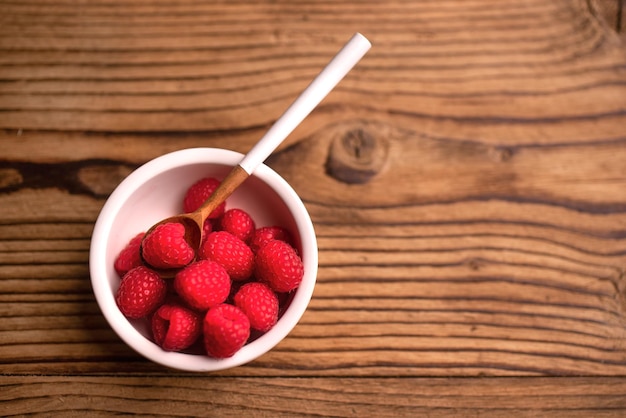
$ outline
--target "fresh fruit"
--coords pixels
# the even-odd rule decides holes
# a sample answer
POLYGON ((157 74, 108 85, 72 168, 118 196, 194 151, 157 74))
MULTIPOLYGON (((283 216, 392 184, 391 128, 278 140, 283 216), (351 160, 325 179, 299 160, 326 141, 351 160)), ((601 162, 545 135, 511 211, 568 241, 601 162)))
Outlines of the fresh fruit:
POLYGON ((232 357, 237 351, 243 347, 250 335, 250 323, 248 318, 243 311, 234 305, 226 304, 221 304, 209 309, 204 318, 203 328, 204 336, 203 340, 206 352, 210 356, 216 358, 225 358, 232 357))
POLYGON ((288 243, 293 246, 293 241, 291 235, 285 228, 278 226, 267 226, 261 227, 255 230, 250 240, 249 244, 254 253, 258 252, 260 248, 270 241, 275 240, 280 240, 288 243))
POLYGON ((235 305, 243 311, 249 319, 251 328, 264 332, 268 331, 276 324, 278 317, 279 303, 276 295, 266 284, 258 282, 252 282, 243 285, 235 295, 234 300, 235 305))
POLYGON ((225 211, 223 215, 219 220, 219 229, 229 232, 245 242, 248 242, 252 236, 255 230, 255 223, 250 215, 245 210, 234 208, 225 211))
POLYGON ((278 240, 274 240, 269 242, 259 249, 255 258, 255 274, 258 280, 269 285, 270 288, 276 292, 289 292, 296 289, 301 283, 304 273, 303 263, 292 246, 283 241, 278 240))
POLYGON ((229 294, 231 283, 228 274, 224 268, 216 262, 209 260, 201 260, 191 264, 177 273, 174 279, 174 288, 178 295, 191 307, 202 311, 206 310, 225 301, 229 294))
POLYGON ((197 340, 201 333, 202 329, 202 321, 200 316, 196 313, 182 306, 173 304, 164 304, 158 308, 152 317, 151 322, 152 333, 156 343, 167 351, 180 351, 189 347, 197 340))
MULTIPOLYGON (((223 202, 204 223, 202 242, 196 252, 185 240, 185 228, 181 223, 170 222, 158 226, 147 235, 141 232, 132 238, 114 260, 114 270, 122 277, 115 299, 122 313, 129 318, 142 320, 152 331, 152 340, 165 351, 196 353, 203 345, 206 355, 219 359, 231 357, 247 343, 256 339, 273 328, 290 304, 295 290, 303 280, 304 268, 289 230, 277 225, 256 228, 254 219, 243 209, 233 208, 226 211, 223 202), (174 280, 163 280, 172 276, 174 280)), ((183 204, 185 212, 195 211, 219 185, 219 180, 208 177, 195 183, 186 192, 183 204)))
POLYGON ((140 252, 141 242, 145 233, 141 232, 132 238, 118 255, 114 263, 114 268, 120 277, 122 277, 130 270, 135 267, 142 265, 141 255, 140 252))
POLYGON ((144 238, 142 249, 142 256, 146 263, 155 268, 160 269, 168 269, 184 267, 194 259, 195 255, 194 249, 185 241, 185 228, 182 224, 175 222, 170 222, 159 225, 144 238))
MULTIPOLYGON (((187 189, 183 201, 183 210, 188 213, 196 210, 207 200, 220 184, 220 181, 212 177, 206 177, 199 180, 187 189)), ((208 218, 213 219, 220 217, 225 212, 226 202, 222 202, 219 206, 212 211, 208 218)))
POLYGON ((204 223, 203 226, 203 232, 202 232, 204 240, 212 231, 213 233, 213 225, 212 220, 207 218, 204 223))
POLYGON ((126 317, 135 319, 147 316, 159 307, 165 299, 167 290, 167 286, 164 280, 154 271, 144 266, 139 266, 130 270, 123 276, 116 294, 115 300, 120 310, 126 317))
POLYGON ((213 232, 207 236, 199 251, 199 258, 204 259, 213 260, 225 268, 232 280, 236 281, 245 280, 251 277, 254 271, 254 254, 247 244, 229 232, 223 231, 213 232))

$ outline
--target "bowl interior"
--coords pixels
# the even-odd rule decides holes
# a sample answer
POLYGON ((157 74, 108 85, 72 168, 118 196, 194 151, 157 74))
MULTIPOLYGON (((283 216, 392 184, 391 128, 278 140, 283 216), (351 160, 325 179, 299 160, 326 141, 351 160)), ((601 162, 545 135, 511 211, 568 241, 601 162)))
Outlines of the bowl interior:
POLYGON ((113 267, 114 259, 130 239, 162 219, 182 212, 182 202, 186 189, 196 181, 209 175, 222 180, 233 166, 241 160, 241 154, 225 150, 202 148, 179 151, 155 159, 141 167, 126 178, 110 196, 102 210, 94 229, 90 258, 90 266, 94 293, 103 312, 112 327, 125 342, 145 356, 167 366, 187 370, 215 370, 230 367, 250 361, 272 348, 295 326, 310 299, 317 271, 317 248, 312 224, 304 206, 294 191, 281 177, 267 166, 261 165, 227 200, 227 208, 240 208, 246 210, 253 218, 257 226, 280 225, 291 232, 305 265, 305 279, 294 295, 290 306, 273 329, 246 346, 230 359, 217 360, 204 356, 165 352, 149 340, 149 331, 145 325, 146 321, 130 321, 123 316, 115 304, 114 296, 120 280, 113 267))

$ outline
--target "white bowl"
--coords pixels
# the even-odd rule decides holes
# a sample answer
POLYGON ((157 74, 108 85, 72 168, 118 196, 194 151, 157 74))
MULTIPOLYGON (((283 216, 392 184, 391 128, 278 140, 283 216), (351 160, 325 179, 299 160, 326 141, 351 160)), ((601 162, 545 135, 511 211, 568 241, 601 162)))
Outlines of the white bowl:
POLYGON ((259 166, 249 178, 228 198, 227 208, 237 207, 248 211, 258 226, 273 225, 283 226, 291 232, 304 264, 304 277, 289 306, 274 327, 262 336, 246 345, 232 357, 225 359, 214 359, 204 355, 190 354, 164 351, 150 339, 150 333, 144 322, 129 320, 119 311, 114 297, 121 280, 114 269, 114 259, 132 237, 148 228, 163 218, 182 212, 182 198, 187 188, 202 177, 211 176, 221 179, 242 160, 243 154, 228 150, 209 148, 195 148, 173 152, 154 159, 140 167, 123 180, 106 201, 96 222, 92 236, 90 251, 90 271, 93 290, 100 308, 111 327, 126 344, 148 359, 165 366, 185 371, 214 371, 235 367, 252 361, 270 350, 286 337, 296 325, 308 306, 316 282, 318 263, 318 252, 315 232, 309 215, 300 198, 284 179, 266 165, 259 166))

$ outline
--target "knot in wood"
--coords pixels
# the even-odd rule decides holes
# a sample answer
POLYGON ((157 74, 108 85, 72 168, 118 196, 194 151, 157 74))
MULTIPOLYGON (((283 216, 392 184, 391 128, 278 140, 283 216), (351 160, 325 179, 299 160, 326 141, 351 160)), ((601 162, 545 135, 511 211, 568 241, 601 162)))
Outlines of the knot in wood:
POLYGON ((351 129, 343 134, 339 134, 331 141, 327 163, 327 170, 328 174, 340 181, 350 184, 360 184, 365 183, 381 171, 387 159, 388 147, 386 141, 378 139, 361 127, 351 129))

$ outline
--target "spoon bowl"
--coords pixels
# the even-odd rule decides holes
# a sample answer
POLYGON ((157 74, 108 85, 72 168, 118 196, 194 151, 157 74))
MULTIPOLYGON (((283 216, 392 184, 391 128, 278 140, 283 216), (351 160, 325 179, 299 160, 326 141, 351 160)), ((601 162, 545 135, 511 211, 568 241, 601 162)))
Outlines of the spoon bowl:
MULTIPOLYGON (((196 251, 199 248, 203 238, 204 230, 203 226, 210 213, 228 198, 250 175, 237 164, 228 174, 217 189, 212 194, 197 210, 189 213, 178 214, 161 220, 147 230, 144 237, 148 236, 156 228, 160 225, 168 223, 180 223, 185 229, 185 233, 184 238, 188 245, 196 251)), ((157 271, 164 277, 173 277, 179 269, 174 268, 170 269, 155 268, 153 265, 153 269, 157 271)), ((143 251, 140 250, 140 254, 145 264, 150 264, 143 257, 143 251)))

